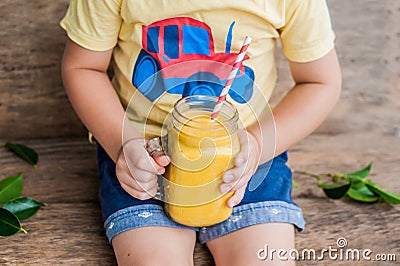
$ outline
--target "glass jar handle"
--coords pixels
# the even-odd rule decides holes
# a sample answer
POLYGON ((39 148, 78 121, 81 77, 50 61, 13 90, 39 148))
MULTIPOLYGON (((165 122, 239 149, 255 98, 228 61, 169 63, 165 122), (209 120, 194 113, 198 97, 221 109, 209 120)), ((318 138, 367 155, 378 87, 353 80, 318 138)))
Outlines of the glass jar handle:
POLYGON ((146 151, 148 152, 151 157, 156 157, 161 155, 164 154, 164 150, 161 143, 161 137, 157 137, 150 139, 145 146, 146 151))
MULTIPOLYGON (((145 148, 149 155, 153 158, 164 154, 168 154, 165 152, 167 145, 167 134, 166 136, 160 137, 155 137, 151 139, 146 143, 145 148)), ((164 202, 168 202, 169 200, 169 181, 162 175, 157 175, 157 183, 158 185, 157 192, 153 198, 164 202)))

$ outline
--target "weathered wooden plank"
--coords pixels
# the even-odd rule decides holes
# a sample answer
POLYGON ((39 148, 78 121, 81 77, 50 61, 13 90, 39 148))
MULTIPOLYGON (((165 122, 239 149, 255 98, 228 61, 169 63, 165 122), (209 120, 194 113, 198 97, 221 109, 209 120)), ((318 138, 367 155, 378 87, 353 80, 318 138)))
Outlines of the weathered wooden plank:
MULTIPOLYGON (((373 258, 377 254, 395 254, 398 260, 385 262, 385 265, 397 265, 400 255, 400 228, 399 226, 400 214, 399 208, 383 204, 370 205, 351 202, 345 200, 339 201, 333 201, 323 198, 310 197, 308 198, 298 198, 297 202, 303 209, 307 222, 307 229, 303 232, 296 235, 296 248, 301 252, 305 249, 312 249, 316 251, 317 256, 320 256, 322 249, 338 249, 337 240, 341 238, 345 238, 348 244, 343 250, 345 251, 351 249, 361 252, 369 248, 372 252, 369 257, 373 258)), ((366 265, 366 260, 361 257, 360 261, 345 257, 334 259, 330 259, 329 255, 325 254, 324 259, 318 261, 308 260, 299 262, 298 265, 342 265, 366 265)), ((332 253, 332 258, 335 254, 339 256, 340 252, 332 253)))
MULTIPOLYGON (((305 232, 297 234, 296 241, 297 250, 313 249, 319 252, 330 247, 337 248, 336 240, 343 237, 348 241, 348 249, 356 249, 361 250, 368 249, 372 250, 374 255, 379 253, 388 254, 395 254, 398 262, 400 255, 400 206, 395 207, 385 204, 364 204, 344 199, 336 201, 329 200, 317 186, 317 181, 313 178, 294 173, 294 178, 300 187, 293 190, 293 196, 298 205, 302 208, 307 223, 305 232)), ((297 145, 291 150, 289 163, 293 169, 315 173, 340 173, 351 172, 367 165, 370 161, 374 161, 369 178, 384 188, 390 191, 400 193, 400 183, 397 176, 400 172, 400 153, 392 147, 400 147, 400 138, 373 132, 361 132, 357 134, 340 134, 332 136, 313 135, 297 145)), ((323 262, 303 261, 297 265, 314 265, 322 263, 326 265, 365 265, 366 261, 357 261, 351 260, 345 261, 331 260, 327 254, 323 262)), ((394 262, 385 262, 385 265, 398 265, 394 262)))
MULTIPOLYGON (((88 251, 70 259, 63 253, 73 252, 73 248, 64 248, 76 245, 88 246, 87 240, 104 253, 110 248, 104 243, 99 207, 97 201, 97 177, 94 153, 95 147, 87 143, 85 139, 74 139, 70 140, 36 140, 25 143, 35 148, 40 154, 39 169, 36 173, 31 167, 4 150, 0 154, 3 176, 22 170, 26 172, 24 193, 49 204, 36 217, 25 224, 30 233, 27 241, 17 242, 8 243, 9 250, 32 248, 29 239, 37 243, 38 248, 49 243, 64 243, 63 248, 57 249, 53 246, 49 249, 53 255, 48 254, 44 257, 53 263, 62 258, 67 263, 80 263, 80 260, 95 263, 101 261, 99 257, 90 255, 93 248, 88 247, 88 251), (41 232, 46 232, 47 236, 40 236, 41 232), (87 214, 83 208, 87 208, 87 214)), ((346 201, 331 201, 326 198, 313 179, 295 174, 294 177, 300 187, 294 190, 294 198, 303 209, 308 224, 305 232, 297 235, 296 246, 299 250, 309 248, 320 250, 334 245, 337 238, 345 236, 352 248, 369 248, 376 252, 399 253, 399 207, 390 207, 384 204, 374 205, 362 204, 346 201)), ((364 142, 370 142, 367 134, 358 135, 347 135, 343 134, 329 138, 325 136, 315 135, 298 144, 290 153, 290 164, 294 169, 310 171, 315 173, 352 171, 368 163, 372 160, 376 160, 371 173, 371 179, 392 191, 400 192, 400 185, 398 179, 400 154, 389 147, 400 142, 399 138, 387 137, 369 146, 368 151, 363 151, 364 142), (332 146, 332 139, 338 144, 332 146), (386 155, 382 160, 381 154, 386 155)), ((198 245, 194 256, 200 265, 212 265, 212 260, 207 251, 198 245)), ((7 258, 14 258, 8 253, 7 258)))
MULTIPOLYGON (((100 215, 98 207, 95 203, 54 203, 46 206, 29 220, 22 224, 30 232, 26 235, 21 233, 1 241, 0 263, 7 265, 58 265, 62 264, 75 265, 116 265, 112 250, 108 244, 102 229, 100 215)), ((400 219, 400 212, 392 207, 379 205, 365 206, 359 204, 340 201, 332 202, 323 198, 303 198, 297 200, 305 212, 308 223, 308 230, 296 236, 296 247, 300 252, 304 249, 313 249, 320 253, 323 248, 337 248, 336 240, 343 236, 348 242, 348 248, 361 250, 370 248, 375 254, 380 253, 400 255, 399 234, 400 228, 393 222, 400 219)), ((212 261, 207 250, 197 243, 194 257, 197 265, 213 265, 212 261)), ((324 265, 338 265, 338 260, 329 260, 329 256, 324 258, 324 265)), ((314 261, 302 261, 297 265, 316 265, 314 261)), ((353 260, 342 265, 358 265, 353 260)), ((386 265, 396 265, 390 263, 386 265)))
POLYGON ((1 24, 0 41, 0 55, 1 59, 0 68, 0 123, 0 138, 12 136, 16 138, 30 137, 28 138, 75 136, 82 136, 84 132, 83 127, 72 110, 62 86, 60 71, 60 65, 65 39, 65 35, 58 23, 62 17, 68 4, 69 0, 55 1, 40 0, 36 1, 22 0, 5 0, 0 3, 1 24), (14 11, 18 6, 18 12, 14 11))
POLYGON ((97 173, 96 156, 96 146, 92 145, 85 139, 53 140, 35 140, 18 142, 28 145, 36 150, 39 156, 38 169, 36 172, 32 167, 3 148, 0 149, 0 163, 1 167, 0 178, 24 172, 24 194, 47 203, 64 202, 80 202, 93 201, 97 200, 97 195, 99 180, 97 173))
MULTIPOLYGON (((83 127, 70 107, 62 87, 59 68, 65 39, 65 35, 58 24, 63 15, 68 4, 69 0, 55 1, 3 0, 0 4, 1 23, 0 42, 1 49, 0 82, 0 113, 5 115, 0 115, 0 138, 11 136, 18 138, 81 136, 85 134, 83 127), (14 12, 16 6, 20 7, 18 12, 14 12)), ((398 93, 396 85, 399 78, 398 71, 400 64, 398 49, 399 38, 397 24, 399 2, 391 0, 360 2, 349 4, 344 1, 327 1, 330 5, 337 37, 337 48, 343 71, 344 79, 342 100, 327 122, 319 129, 318 133, 346 132, 354 130, 370 130, 375 126, 368 121, 374 120, 380 126, 385 126, 389 134, 399 134, 399 118, 394 116, 390 117, 390 110, 399 109, 399 102, 395 100, 398 93), (374 14, 374 16, 366 16, 362 14, 374 14), (366 115, 372 120, 365 120, 366 115)), ((280 81, 273 103, 292 85, 288 69, 283 57, 279 55, 278 62, 280 73, 280 81)))
POLYGON ((99 207, 94 203, 56 203, 54 204, 49 204, 28 220, 22 224, 27 230, 29 234, 20 233, 9 238, 5 239, 1 239, 2 245, 0 260, 1 264, 16 265, 25 265, 29 264, 40 265, 57 265, 61 264, 80 265, 112 265, 115 261, 112 250, 108 244, 102 229, 99 207))
MULTIPOLYGON (((49 204, 38 212, 35 216, 23 223, 24 228, 29 232, 26 234, 20 233, 6 239, 0 239, 1 246, 0 255, 0 264, 5 265, 58 265, 62 264, 73 265, 116 265, 115 259, 112 249, 107 240, 103 230, 99 207, 96 203, 90 202, 82 203, 55 203, 49 204)), ((203 266, 212 265, 212 261, 206 249, 198 243, 195 250, 195 255, 196 265, 203 266)))

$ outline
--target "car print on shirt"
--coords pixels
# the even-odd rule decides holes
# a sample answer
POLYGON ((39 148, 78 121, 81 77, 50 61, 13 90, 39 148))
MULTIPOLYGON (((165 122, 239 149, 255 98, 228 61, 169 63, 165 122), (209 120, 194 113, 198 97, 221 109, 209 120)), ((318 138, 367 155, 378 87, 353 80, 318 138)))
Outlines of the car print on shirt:
MULTIPOLYGON (((151 101, 154 101, 164 93, 179 94, 183 97, 191 95, 208 95, 219 96, 238 53, 231 53, 230 50, 234 21, 230 26, 227 37, 225 53, 214 53, 214 43, 210 27, 203 22, 187 17, 178 17, 158 21, 142 28, 142 49, 139 54, 133 70, 132 83, 139 91, 151 101)), ((253 94, 254 72, 250 67, 246 66, 242 63, 229 92, 230 97, 238 103, 247 103, 253 94)), ((246 54, 245 60, 249 58, 246 54)))

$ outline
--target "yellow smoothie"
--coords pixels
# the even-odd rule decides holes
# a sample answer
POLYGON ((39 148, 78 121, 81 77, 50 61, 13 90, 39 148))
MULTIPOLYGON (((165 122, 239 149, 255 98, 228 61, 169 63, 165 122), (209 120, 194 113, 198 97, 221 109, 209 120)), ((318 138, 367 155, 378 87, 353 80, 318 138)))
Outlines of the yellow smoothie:
POLYGON ((233 167, 233 160, 240 149, 239 141, 235 130, 233 133, 223 122, 227 119, 223 116, 219 116, 212 122, 210 118, 210 112, 202 111, 191 111, 185 113, 186 121, 177 126, 172 127, 168 135, 168 147, 171 164, 167 168, 165 177, 170 181, 169 202, 165 206, 166 211, 172 219, 182 224, 199 227, 215 224, 225 220, 230 216, 232 209, 227 206, 227 199, 232 196, 232 192, 222 195, 219 188, 222 182, 222 174, 227 170, 233 167))

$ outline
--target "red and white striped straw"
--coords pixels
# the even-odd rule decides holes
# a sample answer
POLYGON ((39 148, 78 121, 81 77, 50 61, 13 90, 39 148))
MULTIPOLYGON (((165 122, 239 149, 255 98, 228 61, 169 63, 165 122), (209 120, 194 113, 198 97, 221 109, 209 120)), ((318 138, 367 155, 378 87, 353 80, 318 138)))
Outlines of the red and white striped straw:
POLYGON ((213 112, 211 116, 211 120, 213 120, 217 117, 222 106, 225 100, 230 88, 239 69, 241 63, 244 59, 247 49, 251 41, 250 37, 246 36, 246 37, 238 55, 232 67, 232 69, 223 88, 219 97, 214 107, 213 112))

